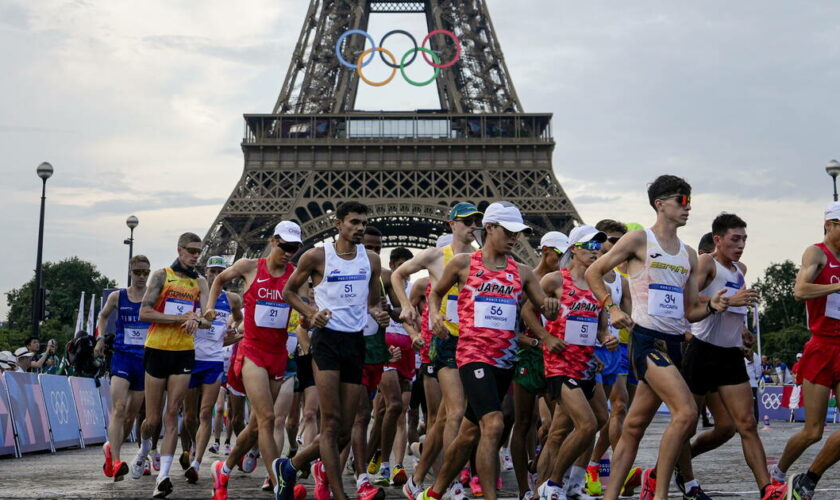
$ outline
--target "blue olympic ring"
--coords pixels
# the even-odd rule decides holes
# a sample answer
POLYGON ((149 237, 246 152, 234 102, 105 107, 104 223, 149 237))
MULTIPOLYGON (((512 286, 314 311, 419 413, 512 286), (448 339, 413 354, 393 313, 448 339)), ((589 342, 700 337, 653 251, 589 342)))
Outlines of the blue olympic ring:
MULTIPOLYGON (((341 45, 345 38, 352 34, 357 34, 365 36, 373 48, 377 47, 373 37, 363 30, 356 29, 352 29, 343 33, 338 39, 335 46, 335 52, 341 64, 354 70, 357 66, 348 62, 344 59, 340 52, 341 45)), ((362 68, 366 66, 375 58, 374 49, 371 53, 367 61, 362 64, 362 68)))

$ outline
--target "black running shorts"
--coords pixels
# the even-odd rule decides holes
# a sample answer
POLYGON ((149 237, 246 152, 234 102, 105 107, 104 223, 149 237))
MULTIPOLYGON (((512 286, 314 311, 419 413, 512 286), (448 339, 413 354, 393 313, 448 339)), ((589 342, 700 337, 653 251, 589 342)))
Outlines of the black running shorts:
POLYGON ((297 365, 296 379, 294 391, 299 393, 304 392, 307 388, 315 385, 314 376, 312 366, 312 357, 311 353, 306 355, 300 355, 295 358, 297 365))
POLYGON ((555 402, 560 400, 563 385, 571 389, 582 389, 586 398, 590 400, 594 394, 596 382, 594 379, 586 380, 582 380, 564 376, 555 376, 546 378, 546 394, 555 402))
POLYGON ((160 379, 166 379, 170 376, 177 375, 191 375, 195 362, 195 350, 189 350, 173 351, 157 349, 146 347, 144 350, 144 371, 153 377, 160 379))
POLYGON ((714 392, 721 386, 736 385, 749 382, 742 351, 739 347, 724 348, 701 340, 695 337, 688 342, 683 358, 682 372, 688 386, 692 393, 699 396, 714 392))
POLYGON ((365 355, 365 341, 362 332, 345 332, 337 331, 327 328, 313 330, 311 338, 311 355, 319 370, 340 372, 340 383, 361 384, 362 380, 362 373, 365 355))
POLYGON ((502 402, 514 377, 514 368, 503 369, 485 363, 475 362, 466 364, 459 368, 459 372, 467 402, 467 407, 464 416, 476 425, 485 414, 502 410, 502 402))

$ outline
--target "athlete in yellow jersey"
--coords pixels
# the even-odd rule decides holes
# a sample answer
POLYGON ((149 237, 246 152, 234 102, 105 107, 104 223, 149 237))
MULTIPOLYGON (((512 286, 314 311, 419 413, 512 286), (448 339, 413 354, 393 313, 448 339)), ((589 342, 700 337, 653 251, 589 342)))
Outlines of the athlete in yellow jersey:
POLYGON ((152 498, 165 498, 173 489, 169 474, 178 436, 178 413, 187 390, 195 357, 193 336, 198 328, 210 328, 210 321, 201 317, 196 308, 206 309, 209 290, 205 278, 198 275, 195 265, 202 247, 201 240, 196 234, 187 232, 179 236, 177 249, 178 257, 170 267, 158 270, 150 275, 140 311, 140 320, 150 322, 144 352, 146 415, 141 428, 142 442, 140 450, 130 466, 132 477, 138 478, 142 475, 143 463, 151 447, 152 436, 159 427, 164 393, 166 390, 166 411, 163 418, 164 436, 161 446, 161 466, 152 498))
MULTIPOLYGON (((454 287, 447 292, 446 300, 441 300, 440 314, 445 318, 445 324, 450 333, 449 338, 438 341, 435 336, 430 351, 436 369, 443 397, 433 428, 428 432, 421 457, 413 475, 404 486, 404 493, 413 498, 422 491, 421 484, 427 472, 441 451, 443 442, 451 443, 457 435, 466 406, 461 380, 454 362, 458 331, 457 299, 458 289, 454 287)), ((395 270, 391 277, 394 293, 400 302, 401 310, 400 316, 402 321, 418 325, 420 318, 405 292, 406 282, 411 275, 423 269, 427 269, 433 288, 442 275, 445 265, 457 254, 474 252, 473 243, 475 239, 473 232, 481 228, 482 214, 473 203, 461 202, 453 206, 448 217, 452 235, 452 244, 441 248, 436 247, 424 250, 395 270)), ((435 376, 427 371, 423 376, 435 376)))

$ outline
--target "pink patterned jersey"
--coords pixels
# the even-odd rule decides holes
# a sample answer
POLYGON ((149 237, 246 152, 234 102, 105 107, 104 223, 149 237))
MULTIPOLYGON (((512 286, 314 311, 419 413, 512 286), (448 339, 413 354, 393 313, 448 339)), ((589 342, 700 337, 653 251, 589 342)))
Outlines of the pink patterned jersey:
POLYGON ((428 298, 431 287, 431 280, 429 280, 425 293, 426 300, 423 302, 423 306, 421 318, 421 336, 424 342, 423 346, 420 350, 420 357, 421 363, 428 364, 432 362, 429 356, 429 349, 431 345, 433 333, 429 326, 428 298))
POLYGON ((460 367, 469 363, 479 362, 502 368, 512 368, 515 357, 520 305, 523 289, 520 277, 518 264, 511 258, 507 256, 507 265, 502 271, 488 270, 483 263, 480 249, 471 255, 467 283, 461 288, 458 299, 458 313, 460 321, 460 334, 456 351, 456 365, 460 367))
POLYGON ((546 322, 546 330, 553 336, 564 340, 569 345, 558 355, 544 348, 544 364, 546 377, 564 376, 581 380, 588 380, 594 377, 595 371, 594 352, 598 329, 598 319, 601 306, 590 290, 577 288, 568 270, 560 268, 563 278, 560 312, 555 320, 546 322))

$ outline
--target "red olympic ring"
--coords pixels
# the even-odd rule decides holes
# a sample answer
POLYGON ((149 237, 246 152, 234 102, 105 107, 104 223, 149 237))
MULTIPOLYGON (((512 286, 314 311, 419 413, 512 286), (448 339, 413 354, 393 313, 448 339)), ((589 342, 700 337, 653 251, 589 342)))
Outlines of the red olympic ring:
POLYGON ((456 48, 456 54, 449 62, 442 64, 437 64, 430 60, 424 51, 421 55, 427 63, 433 67, 443 69, 452 66, 460 59, 461 53, 461 46, 460 41, 456 35, 450 31, 444 30, 440 30, 435 30, 427 34, 421 43, 421 47, 425 47, 427 43, 434 34, 443 34, 450 37, 455 42, 456 48))

